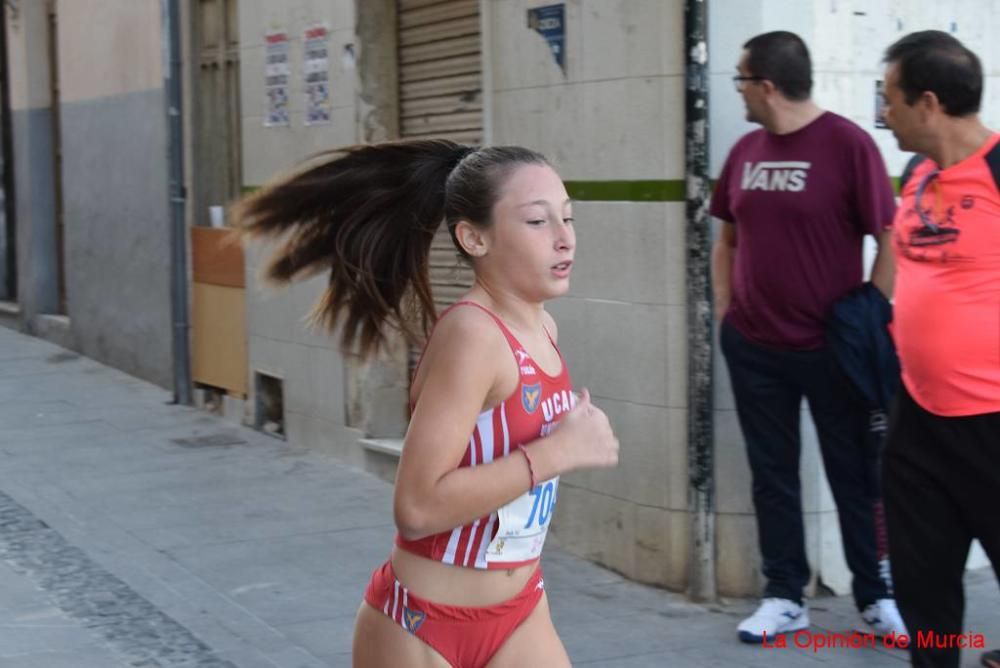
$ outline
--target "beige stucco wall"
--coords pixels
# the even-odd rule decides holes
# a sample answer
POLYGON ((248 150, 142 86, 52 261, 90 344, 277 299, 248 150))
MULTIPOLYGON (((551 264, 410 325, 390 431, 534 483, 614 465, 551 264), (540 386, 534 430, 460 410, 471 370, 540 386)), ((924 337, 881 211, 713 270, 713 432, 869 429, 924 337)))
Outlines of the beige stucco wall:
MULTIPOLYGON (((689 521, 687 510, 687 365, 683 202, 578 202, 574 206, 578 243, 571 293, 547 306, 560 323, 560 342, 577 387, 589 387, 596 403, 607 412, 621 441, 621 460, 618 469, 575 473, 564 477, 552 536, 560 544, 636 579, 683 590, 686 584, 689 521)), ((564 179, 585 181, 682 179, 683 175, 683 6, 680 0, 581 0, 566 3, 565 75, 555 63, 543 38, 527 27, 526 11, 538 3, 513 0, 486 3, 485 23, 492 49, 486 57, 491 86, 492 143, 525 144, 549 156, 564 179)))
POLYGON ((261 0, 240 0, 240 43, 243 138, 243 178, 246 185, 260 185, 276 173, 319 151, 356 142, 356 87, 353 61, 344 58, 344 48, 355 43, 354 0, 294 0, 278 3, 261 0), (304 126, 303 48, 302 34, 306 26, 324 23, 329 31, 330 91, 332 102, 332 119, 328 125, 304 126), (264 35, 268 30, 285 30, 289 33, 291 76, 290 94, 291 127, 263 127, 266 110, 264 35))
MULTIPOLYGON (((357 143, 356 100, 357 90, 353 60, 343 58, 345 46, 355 44, 354 0, 299 0, 277 3, 266 0, 240 0, 240 31, 242 143, 243 152, 242 173, 245 187, 257 187, 320 150, 357 143), (303 29, 314 24, 325 24, 330 32, 329 42, 332 119, 328 125, 303 125, 303 29), (289 33, 291 77, 289 96, 291 123, 289 127, 264 127, 266 109, 264 36, 268 30, 285 30, 289 33)), ((323 276, 280 292, 266 288, 257 280, 267 247, 255 246, 247 252, 247 321, 250 375, 259 372, 283 379, 286 438, 295 445, 333 451, 344 460, 361 465, 364 457, 357 443, 359 432, 346 427, 347 382, 348 370, 332 337, 308 328, 304 320, 314 300, 319 297, 326 283, 323 276)), ((251 406, 255 398, 251 387, 251 406)))
POLYGON ((17 3, 16 9, 7 3, 3 3, 7 24, 7 46, 8 50, 10 105, 12 111, 50 107, 48 55, 46 36, 48 32, 48 22, 45 4, 40 2, 17 3))
POLYGON ((58 0, 57 9, 59 20, 59 53, 67 55, 59 60, 60 97, 63 103, 67 103, 162 88, 163 82, 161 5, 160 0, 58 0))
MULTIPOLYGON (((60 99, 64 103, 161 88, 163 79, 161 42, 162 34, 160 0, 57 0, 60 99)), ((50 105, 47 38, 48 28, 47 2, 36 0, 29 2, 18 2, 15 7, 4 2, 7 14, 11 104, 13 110, 46 107, 50 105)))

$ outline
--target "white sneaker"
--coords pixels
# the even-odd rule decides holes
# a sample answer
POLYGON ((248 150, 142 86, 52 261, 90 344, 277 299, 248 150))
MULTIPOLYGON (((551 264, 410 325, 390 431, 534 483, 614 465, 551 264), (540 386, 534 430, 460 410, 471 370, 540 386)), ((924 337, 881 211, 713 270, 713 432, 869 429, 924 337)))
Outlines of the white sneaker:
POLYGON ((753 615, 742 621, 738 627, 739 638, 742 642, 759 644, 765 640, 765 633, 768 641, 781 634, 797 631, 806 628, 810 625, 807 608, 788 599, 774 598, 765 598, 753 615))
POLYGON ((862 630, 879 636, 900 635, 909 635, 896 605, 894 599, 883 598, 868 606, 861 612, 862 630))

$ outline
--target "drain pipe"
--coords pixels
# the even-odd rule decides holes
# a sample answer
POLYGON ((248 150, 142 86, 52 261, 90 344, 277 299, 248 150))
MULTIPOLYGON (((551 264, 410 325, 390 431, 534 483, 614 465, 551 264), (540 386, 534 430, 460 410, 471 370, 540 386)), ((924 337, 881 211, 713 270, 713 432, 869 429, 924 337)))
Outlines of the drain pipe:
POLYGON ((689 511, 691 519, 691 556, 688 577, 690 598, 697 601, 712 601, 717 597, 715 571, 714 472, 712 356, 713 352, 712 304, 710 280, 711 221, 707 211, 709 192, 708 149, 708 96, 707 0, 684 0, 685 46, 685 112, 686 246, 688 362, 688 423, 689 511))
MULTIPOLYGON (((3 173, 0 188, 3 192, 5 248, 5 256, 0 264, 4 267, 4 274, 0 279, 4 283, 0 289, 0 298, 16 302, 18 298, 17 281, 17 225, 15 199, 14 162, 8 61, 7 54, 7 17, 8 3, 2 3, 0 7, 0 150, 2 150, 2 167, 3 173)), ((13 11, 18 8, 13 4, 13 11)))
POLYGON ((163 34, 164 62, 167 127, 168 131, 167 154, 169 181, 168 185, 170 222, 172 333, 174 404, 192 405, 192 384, 191 380, 188 303, 187 228, 185 217, 184 167, 182 110, 180 0, 161 0, 163 34))

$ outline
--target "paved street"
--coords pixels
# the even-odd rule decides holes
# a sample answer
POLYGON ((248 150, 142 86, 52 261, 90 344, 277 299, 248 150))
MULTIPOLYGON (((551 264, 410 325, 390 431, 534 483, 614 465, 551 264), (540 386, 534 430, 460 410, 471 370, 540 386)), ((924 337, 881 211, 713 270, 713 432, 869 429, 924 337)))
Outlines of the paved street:
MULTIPOLYGON (((350 665, 351 622, 371 570, 387 557, 393 534, 390 485, 317 452, 306 451, 199 411, 169 405, 170 393, 44 342, 0 327, 0 668, 230 667, 306 668, 350 665)), ((905 666, 905 654, 890 649, 762 649, 739 644, 734 625, 754 604, 748 600, 704 607, 686 602, 682 596, 640 585, 553 548, 544 559, 546 588, 551 598, 554 618, 575 665, 615 668, 734 666, 905 666)), ((968 573, 968 630, 986 634, 988 645, 1000 646, 1000 595, 992 571, 980 570, 968 573)), ((815 631, 844 631, 854 622, 853 604, 846 598, 820 598, 811 602, 815 631)), ((962 665, 977 666, 978 652, 966 653, 962 665)))

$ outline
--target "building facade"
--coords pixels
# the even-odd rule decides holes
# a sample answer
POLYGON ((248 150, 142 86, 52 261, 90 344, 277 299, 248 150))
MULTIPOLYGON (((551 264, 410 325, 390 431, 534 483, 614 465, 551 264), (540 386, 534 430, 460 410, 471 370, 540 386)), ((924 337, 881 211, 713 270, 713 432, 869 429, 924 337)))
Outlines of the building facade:
POLYGON ((167 211, 166 118, 163 90, 160 5, 156 2, 55 2, 37 1, 5 3, 16 210, 17 241, 16 266, 17 283, 16 318, 28 329, 130 373, 162 385, 171 384, 169 270, 167 211))
MULTIPOLYGON (((694 556, 688 452, 690 395, 685 192, 685 1, 669 0, 303 0, 183 0, 182 11, 185 205, 189 232, 190 365, 198 388, 231 417, 387 478, 393 475, 407 421, 407 390, 413 352, 399 342, 370 363, 340 356, 333 339, 306 328, 304 318, 325 285, 323 276, 276 293, 256 281, 267 247, 219 251, 227 211, 233 199, 327 148, 405 137, 440 136, 474 144, 523 144, 546 153, 568 184, 578 228, 577 264, 571 293, 549 307, 562 328, 560 344, 578 387, 587 387, 611 419, 623 447, 616 470, 575 473, 564 477, 552 539, 566 548, 637 580, 687 590, 694 556)), ((8 0, 5 4, 10 110, 15 203, 16 253, 4 254, 5 267, 16 263, 16 286, 0 304, 0 319, 164 386, 174 383, 171 347, 168 126, 164 55, 170 35, 163 20, 171 0, 8 0)), ((996 122, 995 70, 987 1, 963 0, 941 4, 911 0, 782 2, 778 0, 710 0, 707 4, 711 172, 717 175, 731 143, 750 128, 730 80, 743 42, 765 30, 788 29, 803 35, 813 51, 816 101, 866 127, 881 148, 893 175, 906 163, 889 131, 874 127, 881 50, 903 33, 931 27, 952 31, 982 56, 990 78, 983 112, 996 122)), ((749 475, 724 366, 716 353, 712 392, 714 440, 711 559, 719 595, 753 596, 761 586, 749 475)), ((838 592, 850 590, 834 510, 808 417, 804 411, 803 498, 810 558, 822 583, 838 592)), ((442 305, 455 300, 470 277, 442 237, 431 257, 435 298, 442 305)))

